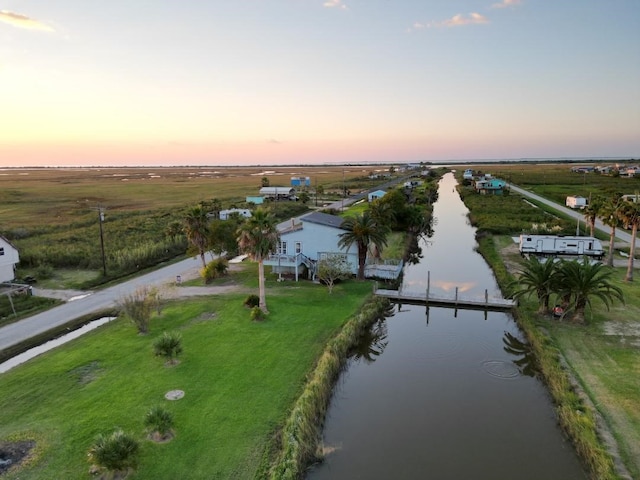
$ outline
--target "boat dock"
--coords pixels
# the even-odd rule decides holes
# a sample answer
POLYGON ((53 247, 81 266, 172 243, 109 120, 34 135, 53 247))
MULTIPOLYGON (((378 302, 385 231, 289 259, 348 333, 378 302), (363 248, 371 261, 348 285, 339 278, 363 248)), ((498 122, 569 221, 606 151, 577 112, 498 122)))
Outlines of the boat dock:
POLYGON ((398 290, 375 289, 373 294, 388 298, 399 303, 414 304, 432 306, 438 306, 463 309, 490 310, 497 310, 499 311, 510 310, 516 306, 516 302, 511 299, 489 297, 486 290, 484 298, 459 296, 457 287, 454 296, 435 295, 426 291, 424 293, 416 292, 405 292, 398 290))

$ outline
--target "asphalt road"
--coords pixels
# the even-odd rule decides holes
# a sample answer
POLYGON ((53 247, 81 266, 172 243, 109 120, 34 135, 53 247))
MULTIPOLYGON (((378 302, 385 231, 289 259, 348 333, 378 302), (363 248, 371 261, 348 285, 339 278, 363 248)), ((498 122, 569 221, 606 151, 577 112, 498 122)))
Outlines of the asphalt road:
MULTIPOLYGON (((584 214, 579 210, 574 210, 567 207, 551 201, 545 198, 516 186, 512 184, 508 184, 511 190, 524 196, 535 200, 562 212, 575 219, 577 225, 577 220, 585 221, 584 214)), ((619 229, 616 229, 616 239, 629 243, 631 242, 631 235, 623 230, 619 229)), ((610 227, 603 224, 602 220, 596 219, 595 225, 596 229, 610 235, 610 227)))
POLYGON ((53 328, 67 323, 72 320, 102 309, 112 307, 122 298, 143 286, 159 286, 175 283, 178 274, 185 278, 190 272, 201 267, 200 259, 198 257, 184 260, 106 289, 94 292, 85 292, 86 295, 46 311, 0 328, 0 351, 53 328))

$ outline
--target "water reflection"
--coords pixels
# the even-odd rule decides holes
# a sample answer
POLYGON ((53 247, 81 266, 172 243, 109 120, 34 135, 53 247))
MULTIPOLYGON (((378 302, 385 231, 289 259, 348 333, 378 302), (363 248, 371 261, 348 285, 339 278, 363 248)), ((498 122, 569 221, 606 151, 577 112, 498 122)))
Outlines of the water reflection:
POLYGON ((531 377, 535 377, 539 371, 537 361, 529 344, 521 340, 506 330, 502 340, 504 345, 503 350, 508 353, 520 357, 512 362, 518 367, 519 374, 531 377))
POLYGON ((388 305, 371 326, 365 331, 357 345, 351 349, 348 357, 356 361, 362 361, 366 363, 373 363, 384 351, 388 343, 387 339, 388 335, 386 319, 395 315, 395 306, 389 302, 388 305))

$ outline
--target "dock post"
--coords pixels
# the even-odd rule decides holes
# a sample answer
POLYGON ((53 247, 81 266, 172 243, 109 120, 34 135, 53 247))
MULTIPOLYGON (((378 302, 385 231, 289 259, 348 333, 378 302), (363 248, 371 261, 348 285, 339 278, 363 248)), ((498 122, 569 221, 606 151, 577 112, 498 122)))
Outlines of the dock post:
POLYGON ((425 301, 427 306, 427 309, 429 304, 430 286, 430 271, 428 271, 427 282, 426 297, 425 301))
POLYGON ((488 291, 489 290, 485 289, 485 307, 488 306, 488 291))
POLYGON ((458 300, 458 288, 456 285, 455 292, 455 304, 457 308, 458 300))

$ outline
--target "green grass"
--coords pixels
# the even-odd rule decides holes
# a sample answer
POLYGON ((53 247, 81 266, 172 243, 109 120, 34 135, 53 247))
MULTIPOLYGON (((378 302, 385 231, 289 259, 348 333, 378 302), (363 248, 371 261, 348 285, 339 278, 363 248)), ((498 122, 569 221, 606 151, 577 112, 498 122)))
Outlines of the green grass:
POLYGON ((6 479, 88 478, 86 452, 97 433, 109 432, 117 426, 135 434, 143 441, 141 464, 133 479, 183 478, 187 471, 190 478, 252 478, 273 432, 281 426, 325 344, 361 305, 371 288, 367 282, 346 282, 336 287, 329 303, 326 288, 304 282, 279 284, 269 280, 267 298, 270 314, 264 323, 249 321, 249 311, 242 306, 245 294, 206 297, 169 304, 151 324, 151 334, 140 337, 133 326, 123 318, 0 376, 0 440, 14 436, 39 439, 40 456, 16 475, 7 475, 6 479), (176 436, 170 443, 158 445, 144 440, 144 415, 149 408, 160 403, 175 414, 176 436), (162 359, 153 356, 152 342, 165 331, 178 330, 182 334, 184 350, 180 365, 164 368, 162 359), (171 403, 163 399, 163 394, 172 389, 184 389, 185 398, 171 403))

